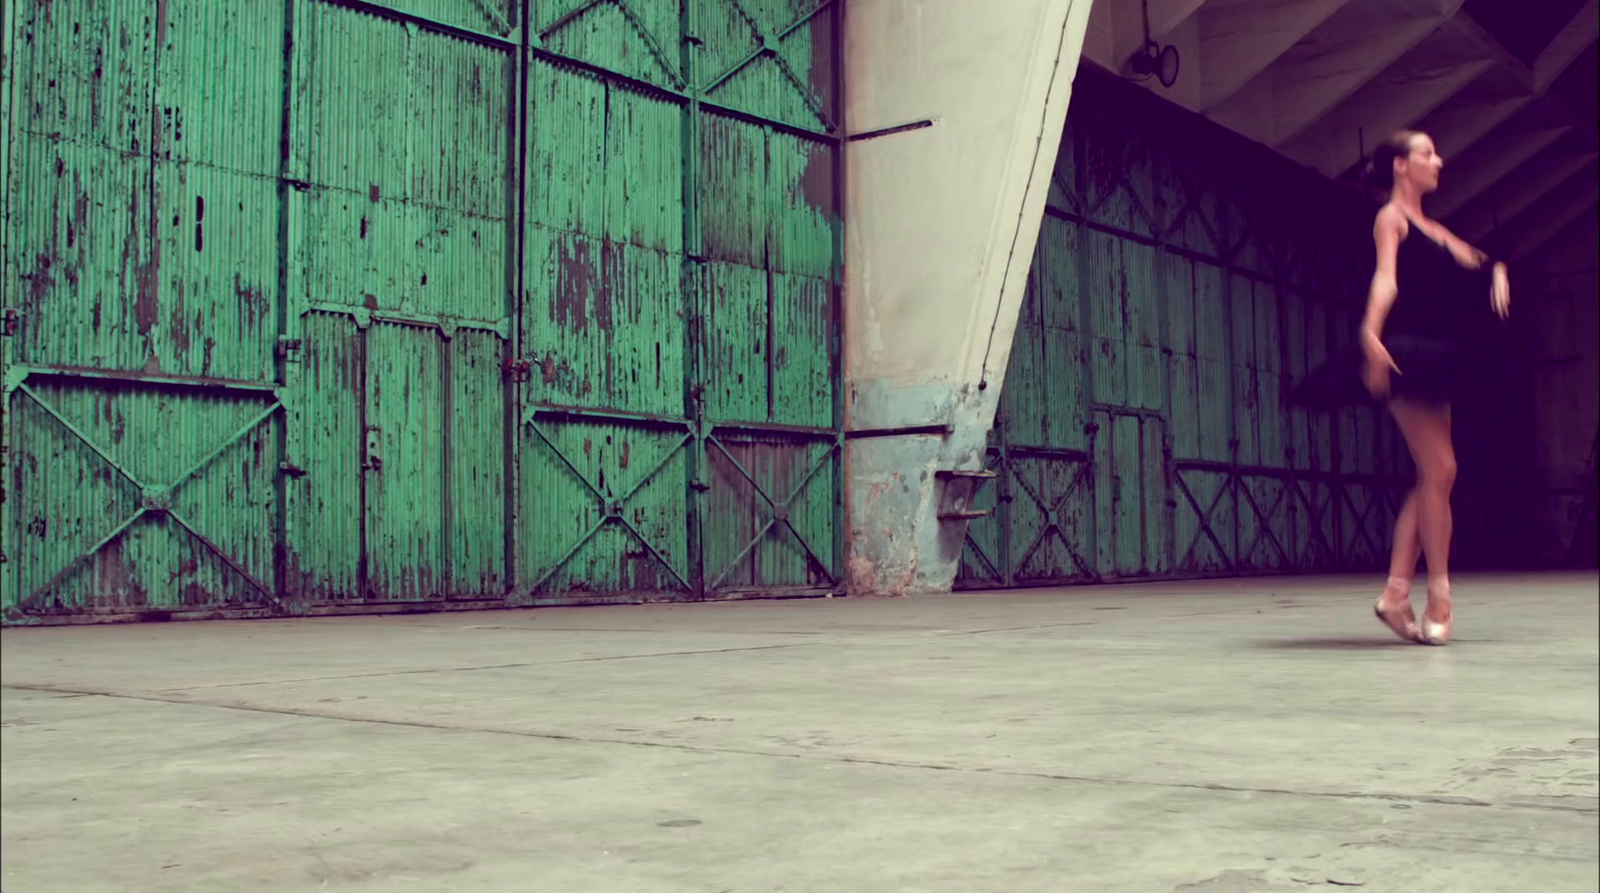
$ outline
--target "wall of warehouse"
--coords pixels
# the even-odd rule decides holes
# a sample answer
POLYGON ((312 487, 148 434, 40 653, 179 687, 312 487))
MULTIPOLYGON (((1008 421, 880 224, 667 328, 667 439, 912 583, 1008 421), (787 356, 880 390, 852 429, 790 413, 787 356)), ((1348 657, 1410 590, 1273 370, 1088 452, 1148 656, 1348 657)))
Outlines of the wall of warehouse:
POLYGON ((823 593, 842 589, 842 415, 839 366, 842 3, 825 0, 635 0, 570 7, 505 0, 250 0, 64 0, 4 5, 4 229, 4 475, 0 587, 8 623, 172 616, 229 616, 823 593))
MULTIPOLYGON (((1081 73, 1060 151, 987 462, 1000 478, 981 498, 994 515, 971 524, 960 580, 965 587, 1048 585, 1068 582, 1379 569, 1385 563, 1394 513, 1412 484, 1409 457, 1391 420, 1376 406, 1313 414, 1287 404, 1291 383, 1355 335, 1372 267, 1370 224, 1374 203, 1106 74, 1081 73)), ((1525 490, 1532 481, 1533 422, 1506 424, 1527 406, 1524 343, 1514 332, 1497 359, 1513 372, 1457 412, 1462 472, 1458 498, 1458 563, 1488 565, 1520 562, 1527 537, 1516 535, 1537 509, 1525 490)))

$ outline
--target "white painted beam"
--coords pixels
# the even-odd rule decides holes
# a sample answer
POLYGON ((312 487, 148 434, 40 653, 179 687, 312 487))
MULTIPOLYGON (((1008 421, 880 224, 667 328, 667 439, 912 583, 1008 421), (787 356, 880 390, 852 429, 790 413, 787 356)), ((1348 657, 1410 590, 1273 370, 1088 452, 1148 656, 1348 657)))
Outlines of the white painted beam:
POLYGON ((1541 93, 1562 75, 1579 55, 1600 37, 1600 0, 1588 0, 1557 34, 1535 60, 1533 71, 1536 88, 1541 93))
POLYGON ((1278 0, 1213 0, 1198 16, 1201 46, 1201 107, 1210 110, 1225 102, 1351 0, 1304 0, 1286 4, 1278 0))
POLYGON ((1526 132, 1501 132, 1482 139, 1466 154, 1457 158, 1446 155, 1440 190, 1430 201, 1430 215, 1441 218, 1449 217, 1501 179, 1545 149, 1571 129, 1565 126, 1526 132))
MULTIPOLYGON (((1386 18, 1368 5, 1351 4, 1303 40, 1227 102, 1212 111, 1213 118, 1261 143, 1278 147, 1293 139, 1430 35, 1449 18, 1438 13, 1410 19, 1397 19, 1392 8, 1386 18)), ((1453 7, 1459 8, 1459 0, 1448 0, 1453 7)))
POLYGON ((1513 247, 1511 254, 1512 260, 1520 260, 1534 254, 1543 246, 1585 215, 1594 215, 1600 200, 1600 174, 1591 163, 1586 169, 1565 181, 1544 198, 1501 227, 1513 247))
POLYGON ((1470 147, 1508 121, 1532 101, 1532 93, 1506 97, 1490 96, 1467 101, 1458 94, 1457 98, 1416 122, 1415 127, 1430 134, 1441 153, 1449 157, 1460 157, 1470 147))
POLYGON ((1600 153, 1587 153, 1552 156, 1548 153, 1538 156, 1507 175, 1452 216, 1447 222, 1455 233, 1470 242, 1479 242, 1491 234, 1500 221, 1512 220, 1552 192, 1556 188, 1593 163, 1600 153))
POLYGON ((1494 60, 1482 57, 1449 62, 1437 55, 1414 54, 1403 58, 1365 85, 1298 136, 1280 147, 1285 154, 1329 176, 1336 176, 1360 161, 1357 133, 1364 132, 1363 144, 1368 149, 1391 133, 1411 125, 1425 117, 1494 65, 1494 60))

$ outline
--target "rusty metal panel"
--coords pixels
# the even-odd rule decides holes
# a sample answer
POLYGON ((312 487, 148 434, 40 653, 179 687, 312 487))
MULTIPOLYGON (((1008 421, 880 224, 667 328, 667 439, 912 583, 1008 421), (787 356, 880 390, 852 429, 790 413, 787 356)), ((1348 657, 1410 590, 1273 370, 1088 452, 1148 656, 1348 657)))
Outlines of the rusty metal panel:
POLYGON ((1195 290, 1195 262, 1175 254, 1164 254, 1162 260, 1166 300, 1168 365, 1171 399, 1168 411, 1174 457, 1196 458, 1201 456, 1201 423, 1204 415, 1199 386, 1199 362, 1196 325, 1195 290))
POLYGON ((1156 218, 1156 195, 1153 172, 1155 167, 1147 141, 1121 116, 1085 109, 1080 115, 1082 134, 1080 149, 1082 203, 1088 218, 1106 226, 1146 237, 1153 237, 1162 229, 1156 218))
POLYGON ((1092 336, 1090 359, 1094 403, 1115 406, 1128 405, 1129 383, 1126 342, 1128 271, 1126 264, 1124 240, 1103 232, 1092 230, 1086 232, 1083 242, 1086 289, 1092 336))
POLYGON ((518 590, 533 600, 564 594, 586 593, 615 598, 692 594, 686 501, 689 433, 683 424, 618 418, 610 421, 588 415, 550 412, 535 415, 523 428, 521 517, 518 531, 519 571, 518 590))
POLYGON ((1254 335, 1254 284, 1245 276, 1235 274, 1230 277, 1228 295, 1231 305, 1231 348, 1229 356, 1232 375, 1232 402, 1235 412, 1234 425, 1235 461, 1242 465, 1257 465, 1260 458, 1259 434, 1261 415, 1259 372, 1256 362, 1256 347, 1254 335))
POLYGON ((399 320, 464 320, 502 328, 509 309, 505 275, 511 260, 512 230, 509 223, 511 137, 507 117, 514 74, 511 55, 504 50, 348 9, 310 1, 297 21, 298 46, 306 55, 296 85, 289 142, 291 175, 306 186, 292 195, 292 215, 303 238, 291 247, 298 291, 313 307, 360 308, 372 315, 399 320))
POLYGON ((533 4, 533 26, 543 49, 610 71, 668 88, 683 87, 680 50, 682 43, 680 4, 655 0, 539 0, 533 4))
POLYGON ((697 82, 710 103, 750 113, 803 130, 825 132, 839 120, 839 88, 834 60, 841 38, 838 0, 684 0, 686 13, 695 24, 697 82))
POLYGON ((1037 391, 1044 398, 1044 411, 1007 413, 1008 424, 1017 424, 1007 439, 1019 443, 1082 451, 1089 447, 1087 407, 1090 401, 1088 383, 1089 331, 1085 322, 1081 280, 1083 230, 1077 225, 1046 216, 1036 260, 1038 314, 1042 347, 1037 391))
POLYGON ((836 555, 831 535, 835 487, 830 471, 834 458, 834 444, 826 439, 797 442, 793 434, 721 431, 708 440, 705 545, 706 588, 718 592, 824 589, 833 584, 836 555))
POLYGON ((498 37, 510 37, 517 32, 523 3, 544 4, 539 0, 365 0, 371 3, 420 20, 498 37))
POLYGON ((1139 418, 1139 485, 1144 537, 1142 571, 1143 575, 1162 576, 1172 573, 1175 544, 1173 509, 1176 505, 1171 490, 1171 477, 1173 466, 1168 435, 1164 421, 1160 416, 1146 415, 1139 418))
POLYGON ((362 449, 365 504, 366 599, 376 601, 411 601, 431 599, 443 593, 443 534, 440 513, 445 501, 442 467, 446 453, 441 418, 442 349, 438 333, 431 329, 379 322, 365 331, 365 413, 362 449))
POLYGON ((1127 407, 1158 412, 1164 409, 1166 386, 1162 328, 1163 316, 1157 264, 1159 255, 1155 248, 1135 242, 1125 242, 1123 248, 1125 276, 1123 323, 1121 331, 1126 359, 1127 391, 1125 397, 1127 407))
POLYGON ((1009 543, 1011 585, 1044 585, 1086 581, 1098 578, 1092 533, 1095 525, 1093 464, 1089 455, 1067 451, 1035 450, 1024 447, 1009 450, 1007 491, 1009 495, 1007 539, 1009 543))
POLYGON ((510 402, 504 378, 505 344, 496 333, 462 329, 444 344, 446 411, 441 414, 449 444, 444 471, 447 499, 441 521, 445 542, 447 584, 444 591, 451 597, 497 597, 507 588, 507 491, 508 475, 507 425, 510 402))
POLYGON ((530 74, 530 202, 535 213, 525 228, 525 296, 522 315, 524 348, 536 369, 526 397, 538 404, 587 407, 680 417, 684 414, 682 256, 667 249, 682 242, 681 114, 673 105, 586 74, 542 64, 530 74))
POLYGON ((289 387, 286 421, 287 460, 295 475, 286 481, 284 589, 306 604, 354 602, 365 598, 362 575, 365 540, 364 508, 365 388, 365 334, 350 314, 311 312, 301 322, 302 348, 297 353, 297 371, 289 387))
POLYGON ((1247 325, 1253 325, 1255 352, 1254 363, 1258 412, 1257 432, 1259 455, 1258 464, 1270 468, 1284 468, 1288 466, 1288 449, 1286 438, 1290 410, 1283 395, 1283 338, 1281 329, 1279 292, 1271 283, 1256 280, 1252 284, 1253 314, 1247 325))
POLYGON ((15 434, 8 500, 13 502, 16 596, 6 608, 35 615, 262 609, 273 604, 278 404, 269 389, 218 395, 200 386, 154 388, 140 382, 35 373, 12 394, 11 420, 15 434))
POLYGON ((91 524, 47 543, 72 565, 60 580, 5 576, 8 608, 33 595, 70 613, 90 604, 127 611, 160 601, 146 582, 157 570, 194 583, 181 598, 194 610, 293 612, 330 604, 463 598, 569 600, 589 590, 626 598, 837 587, 840 534, 838 3, 791 0, 556 0, 527 7, 515 0, 265 0, 247 5, 175 0, 104 4, 63 0, 7 7, 6 114, 4 273, 20 325, 6 345, 6 432, 31 450, 69 433, 76 453, 52 446, 49 482, 120 460, 96 447, 126 402, 136 418, 161 417, 175 457, 231 424, 216 406, 251 406, 261 413, 213 454, 230 460, 169 490, 137 469, 73 491, 48 489, 13 465, 6 472, 35 500, 25 522, 7 501, 6 536, 37 519, 88 516, 60 499, 92 499, 133 519, 107 533, 91 524), (58 385, 104 390, 117 409, 73 422, 85 398, 45 391, 58 385), (186 557, 179 527, 228 571, 186 557), (259 462, 230 461, 248 444, 259 462))
POLYGON ((1199 453, 1195 458, 1216 462, 1233 462, 1233 414, 1235 410, 1231 342, 1226 274, 1222 268, 1203 262, 1194 264, 1194 306, 1199 402, 1199 453))

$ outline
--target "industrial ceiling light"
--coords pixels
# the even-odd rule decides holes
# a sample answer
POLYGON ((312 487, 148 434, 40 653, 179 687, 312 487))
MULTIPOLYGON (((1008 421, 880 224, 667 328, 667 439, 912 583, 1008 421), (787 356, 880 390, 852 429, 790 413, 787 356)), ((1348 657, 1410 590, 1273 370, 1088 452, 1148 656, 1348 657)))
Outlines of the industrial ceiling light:
POLYGON ((1145 41, 1141 48, 1130 58, 1129 65, 1134 73, 1146 78, 1156 76, 1164 88, 1171 88, 1178 78, 1180 60, 1176 47, 1172 45, 1162 46, 1151 39, 1149 29, 1148 2, 1143 4, 1144 29, 1145 41))

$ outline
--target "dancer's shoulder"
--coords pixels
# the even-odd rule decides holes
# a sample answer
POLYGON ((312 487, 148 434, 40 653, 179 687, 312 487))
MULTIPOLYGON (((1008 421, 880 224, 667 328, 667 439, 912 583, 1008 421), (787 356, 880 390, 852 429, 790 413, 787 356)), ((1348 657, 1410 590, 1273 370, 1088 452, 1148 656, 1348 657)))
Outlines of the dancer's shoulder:
POLYGON ((1374 219, 1374 236, 1387 232, 1396 233, 1402 239, 1408 232, 1410 222, 1408 216, 1398 206, 1391 202, 1386 204, 1379 209, 1374 219))

